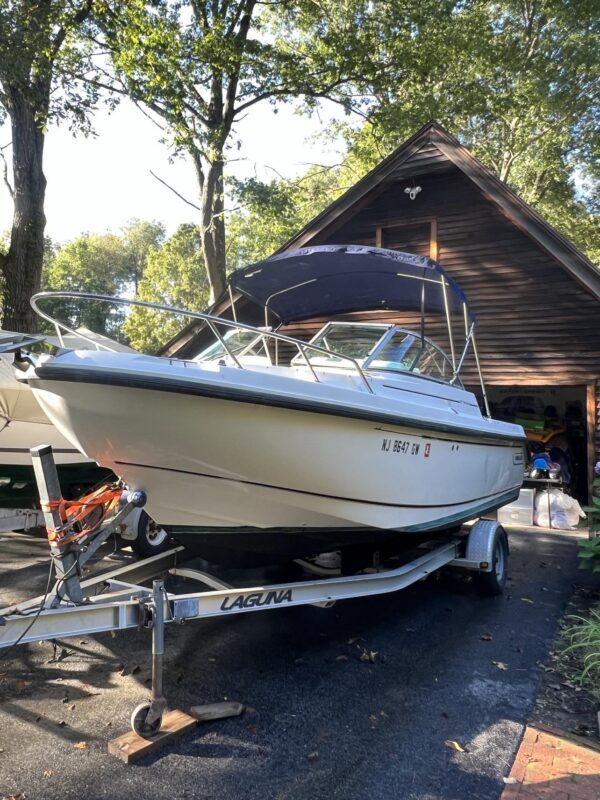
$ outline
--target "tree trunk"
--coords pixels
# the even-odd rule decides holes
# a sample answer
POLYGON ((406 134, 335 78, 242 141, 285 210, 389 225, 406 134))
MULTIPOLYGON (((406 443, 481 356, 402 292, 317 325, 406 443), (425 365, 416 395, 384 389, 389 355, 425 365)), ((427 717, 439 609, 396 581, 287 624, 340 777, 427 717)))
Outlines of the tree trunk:
POLYGON ((225 238, 223 183, 223 160, 218 160, 210 164, 204 175, 201 197, 201 237, 203 254, 209 281, 210 293, 209 301, 211 305, 226 289, 225 238))
POLYGON ((12 91, 10 113, 11 120, 13 153, 14 209, 10 246, 2 266, 5 281, 4 294, 3 327, 10 330, 30 332, 36 329, 36 317, 29 303, 31 296, 40 289, 44 249, 44 233, 46 221, 44 210, 46 180, 43 171, 44 134, 35 118, 34 114, 19 91, 12 91))

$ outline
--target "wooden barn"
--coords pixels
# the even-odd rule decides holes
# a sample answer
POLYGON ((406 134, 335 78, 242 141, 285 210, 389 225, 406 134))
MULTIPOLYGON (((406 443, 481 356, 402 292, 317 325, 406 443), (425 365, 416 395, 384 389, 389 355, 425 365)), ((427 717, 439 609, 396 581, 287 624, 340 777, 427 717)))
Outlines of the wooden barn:
MULTIPOLYGON (((571 452, 576 476, 575 494, 586 500, 595 464, 600 455, 600 272, 588 259, 493 174, 440 125, 430 122, 288 241, 282 250, 331 243, 369 244, 432 257, 459 283, 478 317, 478 346, 493 416, 530 420, 539 427, 545 419, 550 420, 571 452)), ((321 322, 309 321, 284 331, 303 338, 312 335, 321 322)), ((368 316, 410 326, 409 315, 378 311, 368 316)), ((474 362, 461 374, 466 384, 478 392, 474 362)), ((170 352, 183 355, 194 336, 190 330, 170 352)), ((225 297, 216 310, 228 316, 225 297)), ((235 303, 239 318, 244 300, 235 303)), ((246 309, 248 321, 254 321, 251 308, 246 309)), ((428 328, 434 341, 437 333, 428 328)))

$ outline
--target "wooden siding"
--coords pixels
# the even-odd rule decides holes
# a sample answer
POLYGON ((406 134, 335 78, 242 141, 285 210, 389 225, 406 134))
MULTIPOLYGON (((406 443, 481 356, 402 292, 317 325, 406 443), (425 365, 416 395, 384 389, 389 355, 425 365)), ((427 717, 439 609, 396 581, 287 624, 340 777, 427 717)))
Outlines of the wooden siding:
POLYGON ((428 141, 415 152, 412 154, 408 162, 400 164, 391 174, 392 179, 396 180, 408 177, 412 178, 424 174, 429 174, 444 172, 451 170, 452 166, 446 157, 433 142, 428 141))
POLYGON ((595 416, 593 428, 595 432, 595 444, 594 463, 600 461, 600 378, 597 379, 595 386, 595 416))
MULTIPOLYGON (((460 283, 478 317, 477 338, 485 377, 489 383, 507 385, 524 382, 530 385, 561 384, 581 385, 595 381, 600 374, 600 307, 598 301, 537 244, 508 221, 457 168, 420 176, 417 184, 423 189, 413 202, 403 190, 414 182, 408 175, 388 186, 334 233, 317 237, 309 244, 369 242, 374 240, 376 228, 382 227, 384 247, 388 228, 394 230, 393 247, 402 250, 401 225, 414 232, 410 224, 418 225, 426 218, 436 218, 437 224, 438 260, 447 272, 460 283)), ((411 315, 377 313, 377 316, 409 326, 411 315)), ((466 366, 465 381, 474 384, 476 377, 472 363, 466 366)), ((429 327, 432 337, 443 338, 438 324, 429 327)), ((317 326, 305 323, 297 329, 307 335, 317 326)), ((405 249, 410 251, 412 233, 405 249)))

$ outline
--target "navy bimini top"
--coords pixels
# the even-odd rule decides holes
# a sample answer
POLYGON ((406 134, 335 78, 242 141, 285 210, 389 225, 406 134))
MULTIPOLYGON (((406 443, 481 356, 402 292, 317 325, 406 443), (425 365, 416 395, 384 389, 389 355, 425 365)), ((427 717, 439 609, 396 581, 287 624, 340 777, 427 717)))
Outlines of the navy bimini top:
POLYGON ((430 313, 445 313, 445 292, 450 313, 463 314, 464 305, 471 320, 475 321, 475 315, 468 308, 466 297, 456 282, 432 259, 387 249, 358 245, 325 245, 298 249, 283 253, 235 271, 228 277, 231 288, 274 313, 283 324, 318 317, 361 311, 381 309, 430 313))

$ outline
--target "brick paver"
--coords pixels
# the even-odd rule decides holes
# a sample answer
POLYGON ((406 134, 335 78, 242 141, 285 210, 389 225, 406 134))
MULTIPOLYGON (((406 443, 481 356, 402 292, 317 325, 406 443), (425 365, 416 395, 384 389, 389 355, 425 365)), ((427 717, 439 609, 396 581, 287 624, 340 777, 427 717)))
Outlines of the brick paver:
POLYGON ((600 800, 600 749, 595 749, 563 736, 559 732, 528 725, 510 774, 518 782, 507 784, 500 800, 600 800))

